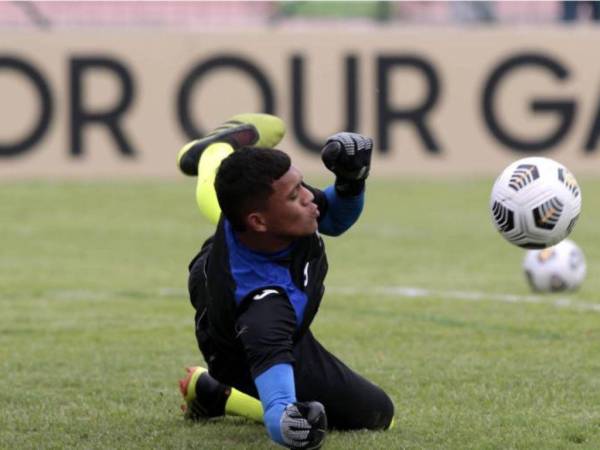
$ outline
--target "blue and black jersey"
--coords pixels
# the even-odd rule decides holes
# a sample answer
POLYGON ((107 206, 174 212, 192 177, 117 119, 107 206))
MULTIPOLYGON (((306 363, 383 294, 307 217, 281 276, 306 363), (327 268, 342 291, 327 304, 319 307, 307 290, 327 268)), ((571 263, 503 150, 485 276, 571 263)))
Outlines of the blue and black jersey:
MULTIPOLYGON (((297 239, 291 246, 282 251, 271 254, 255 252, 239 242, 228 221, 222 217, 213 236, 206 241, 200 253, 191 263, 190 289, 191 301, 198 312, 198 316, 206 330, 207 337, 215 348, 215 354, 224 354, 246 361, 253 379, 274 365, 282 363, 294 363, 292 352, 294 344, 306 333, 318 310, 324 293, 324 281, 328 268, 324 242, 319 233, 297 239), (191 270, 196 264, 201 264, 201 269, 191 270)), ((338 235, 351 226, 359 216, 363 205, 363 194, 349 198, 339 198, 333 186, 323 191, 307 186, 314 195, 314 201, 320 210, 319 231, 325 234, 338 235)))

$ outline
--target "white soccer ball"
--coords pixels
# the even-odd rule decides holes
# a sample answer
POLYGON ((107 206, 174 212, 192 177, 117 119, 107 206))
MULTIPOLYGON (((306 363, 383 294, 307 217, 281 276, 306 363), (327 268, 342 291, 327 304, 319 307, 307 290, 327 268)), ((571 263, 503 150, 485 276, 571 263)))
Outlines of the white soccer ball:
POLYGON ((571 240, 567 239, 554 246, 545 249, 537 250, 528 250, 523 261, 523 269, 527 279, 532 289, 536 291, 547 292, 555 292, 567 290, 574 290, 578 288, 584 280, 586 273, 586 263, 584 255, 580 248, 571 240))
POLYGON ((528 249, 537 249, 549 247, 558 243, 568 236, 573 229, 581 211, 581 191, 573 174, 563 165, 551 159, 542 157, 528 157, 512 163, 497 178, 493 187, 490 200, 490 207, 493 223, 503 237, 513 244, 528 249))

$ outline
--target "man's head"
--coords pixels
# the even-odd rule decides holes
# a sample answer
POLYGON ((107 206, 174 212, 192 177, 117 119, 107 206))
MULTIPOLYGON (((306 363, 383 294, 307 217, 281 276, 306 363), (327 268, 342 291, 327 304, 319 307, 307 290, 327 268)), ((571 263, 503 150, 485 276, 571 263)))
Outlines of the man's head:
POLYGON ((215 189, 221 210, 236 231, 251 231, 273 235, 278 238, 291 239, 311 234, 316 231, 317 225, 318 209, 312 201, 314 197, 312 193, 302 185, 302 175, 291 163, 289 156, 280 150, 250 147, 246 147, 234 152, 222 161, 215 179, 215 189))

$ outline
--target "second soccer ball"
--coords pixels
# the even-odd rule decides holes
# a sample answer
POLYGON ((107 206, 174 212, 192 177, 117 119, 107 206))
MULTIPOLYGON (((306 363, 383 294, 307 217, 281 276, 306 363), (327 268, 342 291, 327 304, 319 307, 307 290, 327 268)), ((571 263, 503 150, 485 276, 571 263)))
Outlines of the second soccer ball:
POLYGON ((584 255, 580 248, 572 240, 566 239, 554 246, 540 250, 531 250, 527 251, 523 263, 523 269, 531 288, 536 291, 545 292, 557 292, 567 290, 574 290, 578 288, 584 280, 586 273, 586 263, 584 255))

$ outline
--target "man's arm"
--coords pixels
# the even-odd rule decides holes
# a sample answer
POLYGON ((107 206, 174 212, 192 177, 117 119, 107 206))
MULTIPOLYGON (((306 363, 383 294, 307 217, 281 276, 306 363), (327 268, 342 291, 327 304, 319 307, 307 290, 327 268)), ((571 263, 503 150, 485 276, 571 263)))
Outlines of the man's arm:
POLYGON ((324 437, 326 425, 326 416, 322 405, 316 402, 298 403, 296 398, 293 365, 294 361, 292 336, 296 327, 296 316, 293 308, 286 295, 275 288, 266 288, 261 291, 257 291, 244 300, 241 313, 236 323, 236 328, 246 353, 252 376, 256 385, 263 408, 265 425, 271 439, 280 444, 291 448, 307 446, 318 449, 324 437))
POLYGON ((269 435, 275 442, 293 449, 304 448, 319 449, 322 445, 327 427, 327 419, 323 405, 317 401, 305 402, 292 401, 289 394, 293 392, 295 398, 295 387, 293 381, 293 367, 289 364, 279 364, 272 367, 255 379, 255 383, 265 412, 264 419, 269 435))
POLYGON ((314 203, 318 206, 320 213, 318 229, 320 233, 331 236, 339 236, 352 226, 358 219, 362 212, 364 205, 364 188, 356 195, 348 195, 340 194, 333 184, 323 191, 308 185, 304 184, 314 195, 314 203))
POLYGON ((271 439, 280 444, 284 444, 283 436, 281 432, 280 423, 283 413, 288 404, 296 402, 295 384, 294 380, 293 367, 291 364, 276 364, 254 379, 263 408, 264 414, 264 422, 271 439))
POLYGON ((254 379, 273 365, 283 363, 290 364, 294 363, 292 336, 296 328, 296 316, 293 307, 284 291, 274 286, 257 290, 247 296, 240 305, 240 313, 236 322, 236 330, 244 349, 254 379))
POLYGON ((322 159, 326 167, 334 173, 336 177, 334 185, 327 187, 324 192, 309 187, 315 196, 315 202, 319 207, 321 214, 319 222, 319 231, 325 235, 337 236, 349 229, 356 221, 362 212, 364 204, 365 181, 369 174, 373 143, 371 139, 355 133, 342 132, 329 137, 321 153, 322 159))

